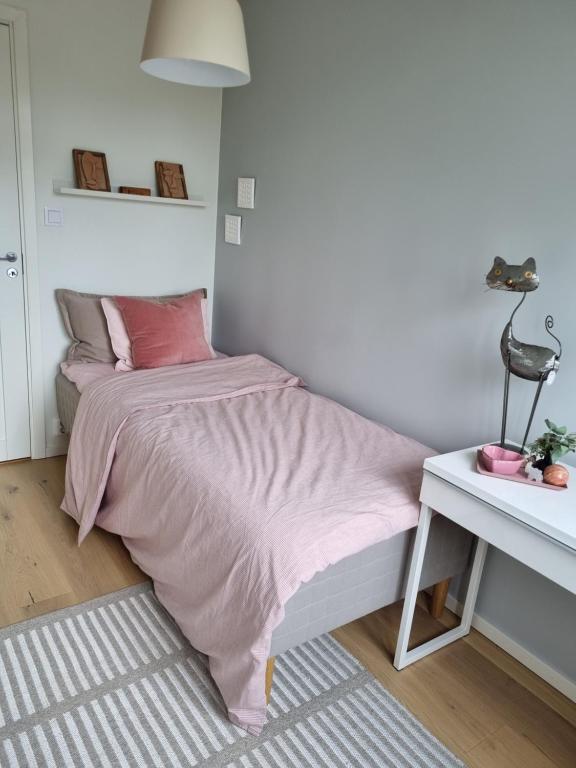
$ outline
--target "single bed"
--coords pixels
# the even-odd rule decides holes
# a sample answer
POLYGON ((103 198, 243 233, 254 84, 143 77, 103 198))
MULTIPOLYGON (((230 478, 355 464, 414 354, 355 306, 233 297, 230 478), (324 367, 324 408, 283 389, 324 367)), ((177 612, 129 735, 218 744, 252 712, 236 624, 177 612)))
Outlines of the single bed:
MULTIPOLYGON (((394 602, 403 596, 406 565, 414 529, 410 528, 344 557, 334 564, 330 564, 301 585, 285 604, 283 619, 273 630, 269 652, 271 657, 303 642, 394 602)), ((443 518, 436 518, 433 522, 426 562, 421 581, 421 588, 430 587, 464 571, 468 562, 471 540, 466 532, 443 518)), ((90 390, 92 398, 95 388, 82 377, 74 376, 68 368, 65 376, 62 372, 56 378, 56 392, 61 423, 65 432, 71 433, 81 396, 77 385, 70 378, 80 379, 80 388, 90 390)), ((230 712, 231 719, 255 733, 263 724, 252 719, 243 711, 230 712)), ((129 549, 134 550, 133 542, 120 525, 115 529, 122 534, 129 549)), ((111 493, 121 495, 115 478, 112 470, 110 482, 111 493)), ((147 570, 146 557, 140 553, 137 557, 133 558, 147 570)), ((157 409, 158 418, 164 418, 165 406, 157 409)), ((108 380, 118 379, 109 369, 108 380)), ((106 509, 102 527, 106 527, 106 509)), ((100 376, 91 376, 94 381, 100 376)))

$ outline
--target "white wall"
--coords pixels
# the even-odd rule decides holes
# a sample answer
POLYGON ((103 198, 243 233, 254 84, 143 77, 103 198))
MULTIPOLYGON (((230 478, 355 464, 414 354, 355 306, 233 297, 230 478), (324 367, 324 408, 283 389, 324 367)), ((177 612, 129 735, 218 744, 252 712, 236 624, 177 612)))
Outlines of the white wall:
POLYGON ((56 416, 54 378, 67 344, 54 299, 54 288, 63 287, 96 292, 155 294, 206 286, 212 296, 221 102, 220 90, 193 88, 161 81, 141 73, 138 65, 149 5, 148 0, 5 0, 9 4, 27 10, 30 46, 32 107, 38 224, 39 265, 45 388, 47 442, 50 453, 61 448, 53 423, 56 416), (208 210, 60 197, 52 194, 53 179, 73 180, 72 151, 74 147, 106 151, 112 185, 125 184, 155 188, 153 160, 180 161, 184 166, 189 194, 204 197, 210 204, 208 210), (48 228, 43 225, 43 207, 56 204, 64 209, 64 228, 48 228))
MULTIPOLYGON (((225 245, 218 227, 216 275, 215 342, 225 352, 258 351, 300 374, 316 390, 445 452, 498 437, 504 374, 498 339, 516 301, 511 294, 485 290, 484 277, 497 254, 516 264, 535 256, 541 276, 540 290, 529 296, 516 318, 517 337, 535 343, 552 344, 543 327, 546 313, 554 314, 565 354, 554 387, 545 387, 532 434, 543 430, 545 416, 576 430, 576 328, 574 317, 576 282, 576 3, 572 0, 250 0, 244 2, 253 79, 249 86, 224 93, 220 183, 220 213, 243 213, 243 246, 225 245), (256 210, 235 210, 235 177, 257 176, 256 210)), ((576 682, 576 598, 494 550, 489 557, 478 608, 483 617, 570 679, 576 682)), ((509 437, 521 439, 535 385, 514 380, 509 437)))

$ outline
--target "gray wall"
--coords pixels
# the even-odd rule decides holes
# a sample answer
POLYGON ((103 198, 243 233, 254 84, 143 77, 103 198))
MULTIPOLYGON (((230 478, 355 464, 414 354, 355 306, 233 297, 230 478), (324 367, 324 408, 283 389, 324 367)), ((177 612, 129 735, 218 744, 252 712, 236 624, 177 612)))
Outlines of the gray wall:
MULTIPOLYGON (((575 428, 576 330, 574 322, 576 255, 576 3, 565 0, 245 0, 245 10, 253 73, 252 85, 224 92, 219 214, 235 213, 235 177, 257 176, 257 209, 244 213, 243 245, 224 245, 219 220, 216 263, 215 344, 227 352, 260 351, 303 376, 312 387, 443 452, 490 440, 498 434, 503 370, 498 351, 498 338, 514 304, 513 295, 484 291, 483 277, 497 254, 516 264, 531 255, 537 259, 542 282, 518 315, 518 336, 544 343, 544 314, 553 311, 566 350, 557 382, 544 392, 534 431, 542 429, 545 415, 575 428)), ((553 666, 576 681, 576 599, 499 553, 492 551, 478 609, 483 616, 553 666)), ((519 438, 534 387, 514 381, 510 437, 519 438)))

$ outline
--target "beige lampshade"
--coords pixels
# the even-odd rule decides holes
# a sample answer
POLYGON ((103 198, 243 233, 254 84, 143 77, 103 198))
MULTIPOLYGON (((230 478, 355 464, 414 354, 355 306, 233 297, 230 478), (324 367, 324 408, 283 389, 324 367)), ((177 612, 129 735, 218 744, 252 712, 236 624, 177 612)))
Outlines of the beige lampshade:
POLYGON ((140 66, 147 73, 162 79, 192 85, 212 87, 227 87, 244 85, 250 81, 250 71, 242 11, 237 0, 152 0, 140 66))

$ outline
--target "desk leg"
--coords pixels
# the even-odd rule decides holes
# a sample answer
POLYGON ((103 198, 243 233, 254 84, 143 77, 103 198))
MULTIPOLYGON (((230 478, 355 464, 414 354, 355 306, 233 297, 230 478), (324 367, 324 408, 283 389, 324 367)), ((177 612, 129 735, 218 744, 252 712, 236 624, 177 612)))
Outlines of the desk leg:
POLYGON ((409 651, 408 646, 428 536, 432 512, 426 505, 422 504, 419 523, 412 553, 406 594, 394 662, 394 666, 399 670, 458 639, 462 638, 469 633, 487 549, 487 542, 481 539, 477 540, 476 548, 460 625, 429 641, 409 651))
POLYGON ((432 514, 432 510, 426 504, 421 504, 420 516, 412 552, 404 604, 396 650, 394 665, 397 669, 401 669, 407 664, 408 646, 422 569, 432 514))

